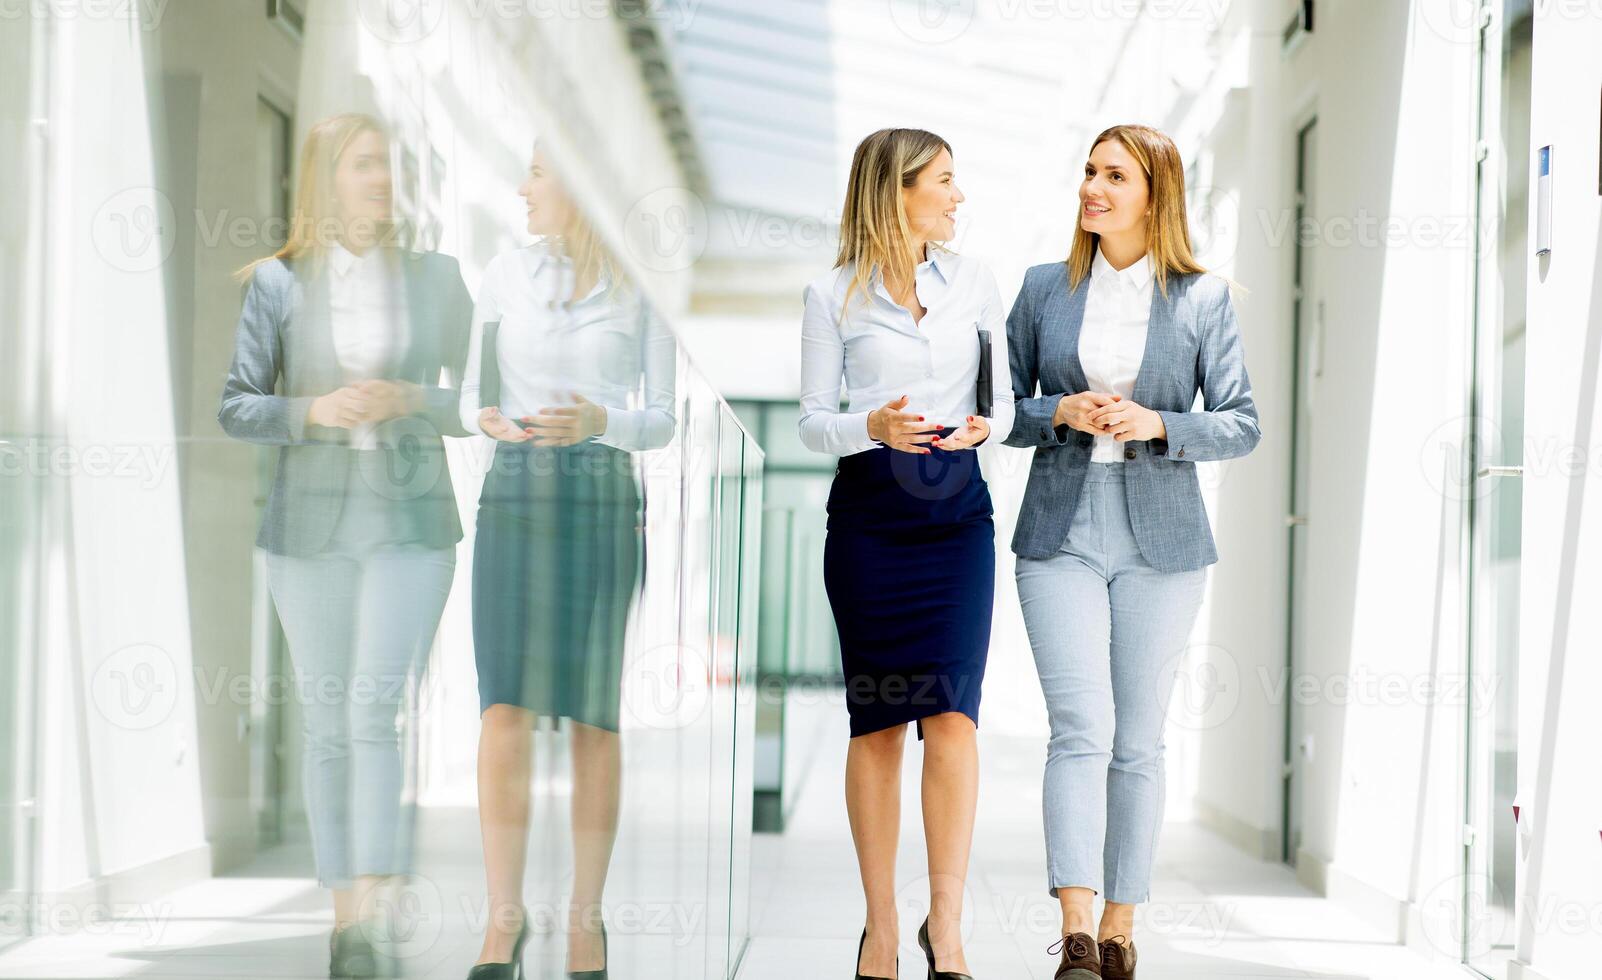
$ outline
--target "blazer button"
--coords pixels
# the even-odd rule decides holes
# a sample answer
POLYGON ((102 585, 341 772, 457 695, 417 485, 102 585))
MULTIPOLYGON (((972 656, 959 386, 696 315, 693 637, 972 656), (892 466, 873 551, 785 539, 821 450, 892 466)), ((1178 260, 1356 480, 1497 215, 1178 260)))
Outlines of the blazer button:
POLYGON ((1181 458, 1185 456, 1185 452, 1183 448, 1181 448, 1176 455, 1181 458))
POLYGON ((1136 452, 1133 447, 1125 448, 1124 455, 1124 460, 1133 460, 1136 456, 1136 452))

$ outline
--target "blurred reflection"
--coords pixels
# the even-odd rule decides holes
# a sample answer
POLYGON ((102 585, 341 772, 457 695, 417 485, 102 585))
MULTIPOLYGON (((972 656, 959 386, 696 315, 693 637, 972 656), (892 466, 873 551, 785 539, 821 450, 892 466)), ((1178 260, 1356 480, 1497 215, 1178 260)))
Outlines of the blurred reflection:
POLYGON ((286 636, 305 723, 304 786, 319 883, 334 891, 335 927, 330 940, 331 976, 370 976, 384 965, 384 932, 373 918, 395 876, 410 871, 412 806, 404 797, 399 724, 436 631, 453 576, 456 543, 462 536, 440 434, 460 435, 456 389, 441 384, 443 372, 459 380, 472 305, 453 258, 403 252, 391 217, 390 142, 381 123, 366 115, 344 114, 317 123, 306 138, 288 242, 277 253, 240 271, 247 290, 218 421, 233 438, 282 447, 257 542, 266 551, 269 586, 286 636))
POLYGON ((675 343, 574 204, 538 146, 518 192, 527 208, 527 228, 540 242, 496 256, 486 269, 475 313, 461 400, 461 423, 497 440, 479 505, 473 571, 473 625, 482 718, 478 765, 479 799, 490 914, 474 980, 515 976, 531 928, 522 901, 528 833, 533 721, 540 716, 571 719, 573 891, 566 912, 568 976, 593 980, 606 977, 607 951, 601 903, 617 830, 622 762, 618 735, 625 636, 643 562, 641 493, 631 453, 665 446, 674 432, 675 343))

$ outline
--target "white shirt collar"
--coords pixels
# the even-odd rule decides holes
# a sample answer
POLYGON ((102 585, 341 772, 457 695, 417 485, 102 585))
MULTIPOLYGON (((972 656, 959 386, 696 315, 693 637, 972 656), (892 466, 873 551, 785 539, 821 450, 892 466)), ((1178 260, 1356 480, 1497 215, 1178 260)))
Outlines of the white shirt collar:
MULTIPOLYGON (((528 275, 536 279, 550 266, 559 289, 565 289, 568 277, 575 265, 570 257, 553 246, 551 242, 543 240, 528 246, 534 257, 534 264, 528 275)), ((583 303, 610 289, 611 281, 603 267, 595 283, 588 292, 574 303, 583 303)), ((567 304, 565 295, 559 302, 567 304)))
POLYGON ((923 262, 919 264, 919 268, 929 267, 934 269, 945 284, 949 285, 953 279, 955 254, 939 244, 931 242, 926 244, 925 253, 927 257, 923 262))
POLYGON ((1115 270, 1098 247, 1092 262, 1091 275, 1094 280, 1101 280, 1109 278, 1122 286, 1138 289, 1144 287, 1151 277, 1151 266, 1149 253, 1142 255, 1140 259, 1123 270, 1115 270))
POLYGON ((335 273, 341 277, 345 276, 362 259, 350 251, 341 243, 336 243, 330 250, 329 261, 335 273))

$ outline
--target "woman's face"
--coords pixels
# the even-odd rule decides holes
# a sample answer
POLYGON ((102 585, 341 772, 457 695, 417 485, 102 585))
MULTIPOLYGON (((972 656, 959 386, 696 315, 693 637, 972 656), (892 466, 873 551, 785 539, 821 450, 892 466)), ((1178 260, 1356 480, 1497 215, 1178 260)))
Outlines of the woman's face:
POLYGON ((913 236, 924 241, 949 241, 955 237, 955 209, 966 198, 954 183, 952 154, 943 147, 933 159, 918 172, 913 187, 902 187, 903 205, 913 236))
POLYGON ((392 185, 387 142, 381 134, 370 129, 358 134, 336 161, 333 184, 337 212, 345 227, 347 238, 371 240, 377 234, 377 225, 389 223, 392 213, 392 185))
POLYGON ((518 192, 525 202, 527 210, 527 229, 529 233, 542 236, 560 234, 570 226, 574 212, 574 204, 549 167, 549 162, 543 151, 535 149, 525 179, 519 187, 518 192))
POLYGON ((1139 164, 1122 143, 1114 139, 1108 139, 1098 144, 1093 150, 1085 166, 1084 178, 1079 190, 1081 227, 1087 232, 1103 235, 1137 232, 1144 238, 1149 202, 1149 184, 1139 164))

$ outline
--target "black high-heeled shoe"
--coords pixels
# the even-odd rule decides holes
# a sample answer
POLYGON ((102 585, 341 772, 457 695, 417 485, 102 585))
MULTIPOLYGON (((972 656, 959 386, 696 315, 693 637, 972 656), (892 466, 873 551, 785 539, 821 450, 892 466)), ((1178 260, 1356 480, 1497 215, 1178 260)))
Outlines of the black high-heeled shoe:
POLYGON ((379 974, 376 953, 361 924, 357 923, 341 928, 336 927, 330 938, 330 958, 329 977, 335 980, 353 980, 357 978, 376 978, 379 974))
POLYGON ((473 966, 467 976, 467 980, 524 980, 525 976, 522 963, 522 956, 525 945, 529 937, 529 925, 526 907, 523 912, 521 925, 513 948, 511 961, 503 963, 486 963, 473 966))
POLYGON ((920 946, 926 954, 928 965, 927 980, 974 980, 969 974, 947 971, 937 971, 936 962, 928 932, 928 917, 919 928, 918 938, 920 946))
MULTIPOLYGON (((862 974, 854 969, 854 980, 895 980, 895 978, 884 978, 870 977, 862 974)), ((860 967, 861 953, 865 944, 866 934, 867 930, 864 928, 859 944, 856 963, 860 967)), ((897 974, 899 974, 899 956, 897 956, 897 974)))
POLYGON ((601 969, 567 973, 568 980, 608 980, 608 969, 610 961, 608 952, 607 937, 604 921, 600 929, 603 947, 603 965, 601 969))

